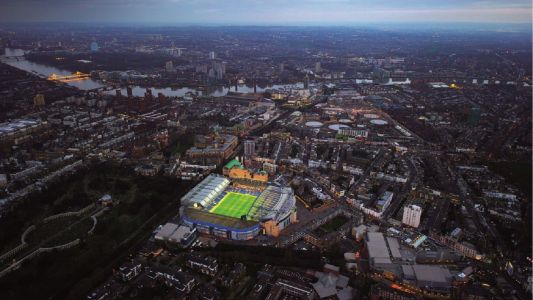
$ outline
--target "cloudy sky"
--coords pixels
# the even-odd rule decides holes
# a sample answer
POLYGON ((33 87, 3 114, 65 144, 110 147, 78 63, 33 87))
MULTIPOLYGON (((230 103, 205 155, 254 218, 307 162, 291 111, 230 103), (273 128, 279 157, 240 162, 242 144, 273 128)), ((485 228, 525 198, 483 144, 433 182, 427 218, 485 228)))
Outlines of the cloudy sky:
POLYGON ((0 0, 0 21, 64 21, 87 22, 137 22, 221 24, 348 24, 398 22, 463 22, 486 23, 531 23, 532 15, 532 7, 531 0, 324 0, 153 0, 0 0))

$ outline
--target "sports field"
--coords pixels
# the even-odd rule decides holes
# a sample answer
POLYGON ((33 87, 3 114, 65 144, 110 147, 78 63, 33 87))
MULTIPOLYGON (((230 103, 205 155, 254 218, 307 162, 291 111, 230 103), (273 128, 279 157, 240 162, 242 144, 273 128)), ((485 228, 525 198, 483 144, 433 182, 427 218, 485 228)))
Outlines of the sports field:
POLYGON ((256 198, 256 196, 232 192, 228 192, 210 211, 212 213, 226 216, 230 217, 239 218, 243 215, 246 215, 253 204, 256 198))

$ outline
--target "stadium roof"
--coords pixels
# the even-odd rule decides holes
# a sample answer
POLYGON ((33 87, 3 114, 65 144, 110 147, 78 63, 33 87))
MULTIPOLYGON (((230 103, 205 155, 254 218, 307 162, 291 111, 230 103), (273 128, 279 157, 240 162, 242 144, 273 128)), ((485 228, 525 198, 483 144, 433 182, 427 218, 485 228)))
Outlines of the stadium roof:
POLYGON ((268 186, 258 197, 249 211, 249 218, 258 220, 265 219, 279 219, 286 215, 294 205, 295 201, 292 189, 288 187, 284 187, 268 186))
POLYGON ((226 188, 230 181, 224 177, 211 174, 201 182, 192 189, 185 195, 182 198, 182 205, 201 204, 199 205, 205 206, 214 199, 226 188))
POLYGON ((251 221, 247 220, 242 220, 238 218, 228 217, 221 215, 214 214, 204 211, 197 209, 192 208, 188 208, 185 212, 185 217, 193 220, 197 223, 202 223, 207 226, 212 226, 215 224, 226 227, 229 229, 247 229, 256 226, 258 226, 258 222, 251 221))

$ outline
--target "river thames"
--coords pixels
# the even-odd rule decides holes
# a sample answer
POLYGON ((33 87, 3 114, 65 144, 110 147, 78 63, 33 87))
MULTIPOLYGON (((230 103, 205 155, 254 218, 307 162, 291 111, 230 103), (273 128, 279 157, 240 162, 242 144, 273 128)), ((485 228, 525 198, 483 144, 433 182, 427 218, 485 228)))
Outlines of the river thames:
MULTIPOLYGON (((46 78, 52 74, 61 75, 71 75, 73 72, 55 67, 29 61, 23 56, 27 51, 20 49, 5 48, 5 55, 0 56, 0 61, 17 68, 31 73, 41 77, 46 78)), ((181 97, 188 93, 203 95, 206 93, 210 96, 219 97, 224 96, 230 91, 235 91, 234 87, 216 86, 206 91, 186 87, 180 88, 150 88, 155 96, 160 93, 170 97, 181 97)), ((76 87, 82 90, 90 90, 105 87, 105 83, 89 78, 81 80, 67 82, 68 85, 76 87)), ((268 89, 302 88, 304 83, 296 83, 298 84, 276 85, 269 86, 262 88, 257 85, 257 92, 263 92, 268 89)), ((131 86, 133 95, 140 97, 144 95, 146 88, 138 86, 131 86)), ((241 85, 237 85, 237 91, 241 93, 249 93, 254 91, 253 86, 241 85)), ((126 95, 126 86, 120 88, 123 94, 126 95)), ((116 89, 106 91, 106 93, 114 94, 116 89)))

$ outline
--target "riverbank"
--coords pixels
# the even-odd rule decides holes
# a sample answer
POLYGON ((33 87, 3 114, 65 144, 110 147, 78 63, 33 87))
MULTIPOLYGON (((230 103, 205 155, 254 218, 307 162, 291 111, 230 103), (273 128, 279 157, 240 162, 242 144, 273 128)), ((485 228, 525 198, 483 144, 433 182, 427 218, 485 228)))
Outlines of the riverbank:
MULTIPOLYGON (((211 88, 197 88, 183 87, 179 88, 165 87, 144 86, 137 85, 131 86, 133 96, 139 97, 143 97, 147 87, 151 89, 154 96, 160 93, 168 97, 182 97, 189 93, 201 96, 223 97, 230 91, 235 91, 243 93, 250 93, 254 92, 254 87, 242 84, 237 86, 237 89, 235 90, 235 86, 215 86, 211 88)), ((40 63, 30 61, 25 58, 27 51, 20 49, 16 49, 6 48, 5 54, 1 59, 2 62, 19 69, 39 76, 43 78, 48 78, 51 74, 62 75, 71 75, 72 71, 40 63)), ((102 81, 89 78, 81 80, 67 82, 66 84, 77 88, 81 90, 91 90, 114 86, 102 81)), ((261 93, 268 89, 304 88, 302 82, 294 84, 278 84, 256 87, 256 92, 261 93)), ((124 96, 128 93, 125 86, 119 88, 124 96)), ((106 92, 109 94, 114 94, 116 89, 112 88, 106 92)))

